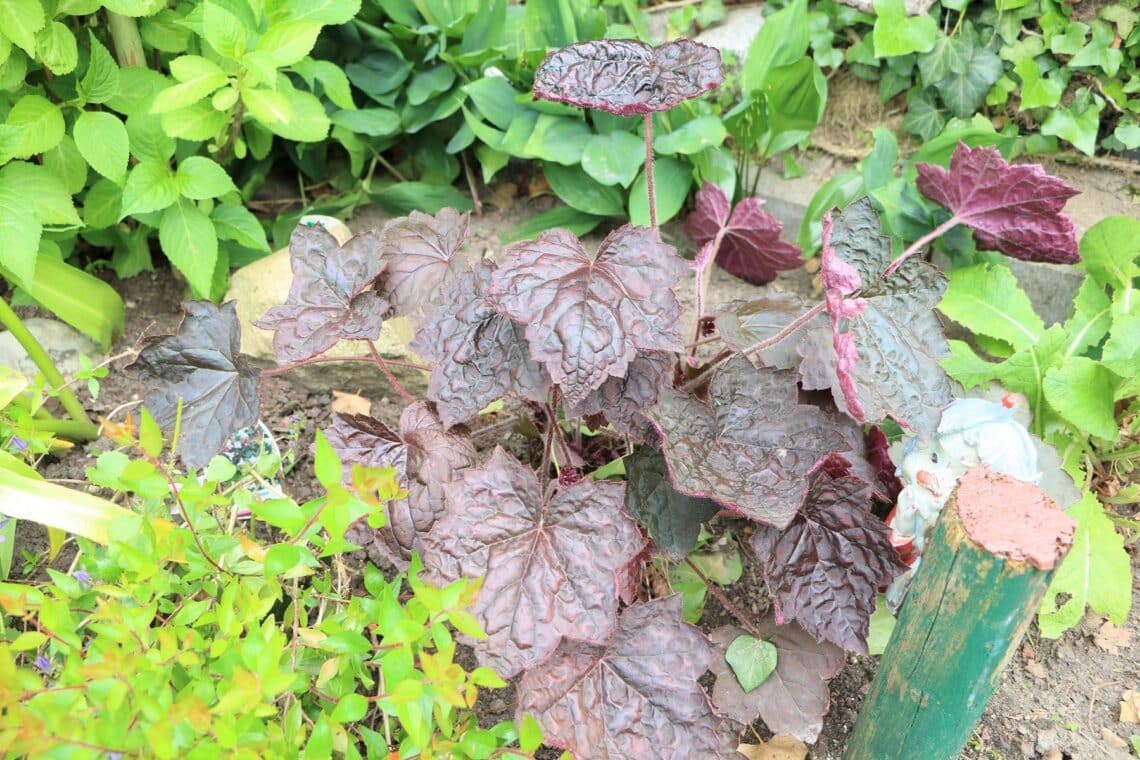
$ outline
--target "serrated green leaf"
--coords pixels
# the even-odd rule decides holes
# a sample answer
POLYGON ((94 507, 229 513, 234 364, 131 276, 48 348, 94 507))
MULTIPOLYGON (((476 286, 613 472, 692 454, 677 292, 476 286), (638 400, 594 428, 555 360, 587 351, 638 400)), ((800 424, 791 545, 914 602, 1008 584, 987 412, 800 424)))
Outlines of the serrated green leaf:
POLYGON ((619 185, 627 187, 633 182, 644 162, 645 157, 643 141, 635 135, 621 131, 615 131, 604 134, 593 135, 586 143, 581 155, 581 164, 584 171, 591 177, 603 185, 619 185))
POLYGON ((1044 637, 1054 639, 1081 621, 1087 605, 1098 613, 1107 615, 1117 625, 1123 625, 1131 608, 1131 572, 1129 556, 1124 547, 1122 538, 1115 530, 1103 507, 1093 493, 1085 491, 1082 500, 1066 511, 1077 523, 1073 545, 1055 573, 1038 614, 1039 627, 1044 637), (1060 594, 1069 597, 1062 603, 1057 602, 1060 594))
POLYGON ((24 51, 30 57, 36 57, 36 35, 47 23, 40 0, 0 0, 0 19, 3 19, 3 35, 24 51))
POLYGON ((352 20, 361 9, 361 0, 295 0, 286 4, 285 7, 291 18, 318 21, 324 24, 333 25, 345 24, 352 20))
POLYGON ((1079 242, 1082 261, 1077 265, 1087 271, 1092 278, 1119 291, 1131 291, 1133 278, 1140 276, 1140 220, 1127 216, 1112 216, 1101 220, 1087 230, 1079 242))
POLYGON ((180 193, 180 186, 167 164, 153 161, 145 161, 137 164, 131 169, 124 186, 120 212, 122 218, 132 215, 165 209, 178 200, 180 193))
POLYGON ((125 116, 149 116, 149 110, 158 94, 170 85, 170 79, 153 70, 136 67, 125 67, 117 71, 117 91, 106 100, 107 107, 125 116))
POLYGON ((293 70, 304 79, 312 90, 314 82, 319 82, 322 86, 326 97, 335 105, 343 109, 352 110, 356 108, 352 95, 349 81, 343 69, 330 61, 305 58, 293 64, 293 70))
POLYGON ((91 168, 114 183, 121 185, 126 181, 127 169, 129 157, 129 137, 123 122, 116 116, 108 112, 84 111, 78 118, 73 126, 73 136, 76 146, 91 168))
POLYGON ((181 195, 187 198, 198 200, 217 198, 231 192, 238 192, 234 182, 222 166, 208 158, 201 156, 189 156, 179 164, 175 177, 180 189, 181 195))
POLYGON ((41 223, 48 226, 77 227, 83 225, 73 204, 72 197, 60 179, 41 165, 20 161, 15 161, 0 169, 0 173, 9 182, 20 189, 30 200, 35 214, 41 223))
POLYGON ((0 248, 0 263, 8 272, 8 276, 14 279, 15 283, 27 289, 35 278, 36 262, 42 231, 42 225, 35 211, 32 200, 17 182, 7 177, 5 171, 12 165, 0 169, 0 240, 4 241, 0 248))
POLYGON ((229 118, 227 114, 214 109, 209 101, 203 100, 188 107, 161 114, 161 127, 168 136, 193 141, 209 140, 219 136, 229 126, 229 118))
POLYGON ((281 68, 292 64, 304 58, 313 48, 322 26, 321 22, 310 20, 290 20, 273 24, 257 42, 252 52, 248 53, 244 60, 255 57, 262 63, 273 68, 281 68))
POLYGON ((12 107, 8 114, 6 124, 19 130, 19 140, 8 156, 0 155, 0 161, 9 158, 28 158, 36 154, 42 153, 56 146, 64 136, 65 126, 62 112, 58 106, 42 96, 33 94, 28 94, 21 97, 12 107))
POLYGON ((1110 334, 1104 345, 1100 361, 1107 367, 1125 379, 1140 377, 1140 304, 1131 303, 1131 311, 1126 311, 1124 299, 1118 297, 1114 306, 1110 334))
POLYGON ((421 182, 398 182, 369 193, 372 200, 391 214, 398 216, 407 214, 415 210, 435 215, 441 208, 450 207, 462 211, 467 211, 473 208, 472 200, 452 186, 435 185, 421 182))
POLYGON ((216 206, 211 213, 212 218, 219 239, 233 241, 244 247, 258 251, 269 251, 269 246, 264 229, 255 216, 245 206, 229 203, 224 203, 216 206))
POLYGON ((137 160, 141 162, 151 161, 165 164, 173 158, 177 145, 176 140, 163 130, 161 120, 145 114, 135 114, 128 117, 125 124, 130 144, 130 153, 137 160))
POLYGON ((88 227, 94 229, 101 229, 109 227, 117 223, 122 217, 121 211, 122 189, 109 180, 101 178, 89 188, 84 197, 83 220, 88 227))
POLYGON ((1016 277, 1008 267, 989 264, 980 264, 974 266, 950 270, 947 274, 949 284, 938 308, 947 316, 975 333, 1005 341, 1018 350, 1034 344, 1044 330, 1044 324, 1034 310, 1028 297, 1019 286, 1016 277))
POLYGON ((74 71, 78 63, 78 49, 75 37, 65 25, 57 21, 53 21, 37 33, 36 42, 37 58, 53 73, 57 75, 65 75, 74 71))
POLYGON ((179 197, 176 202, 163 211, 159 226, 159 240, 163 251, 171 262, 186 278, 197 298, 208 297, 211 291, 211 285, 218 254, 217 239, 213 224, 193 201, 179 197))
POLYGON ((1107 440, 1116 440, 1119 436, 1119 429, 1114 414, 1114 401, 1117 379, 1106 367, 1091 359, 1084 357, 1072 357, 1061 366, 1050 369, 1045 376, 1044 389, 1046 400, 1061 417, 1080 431, 1107 440))
POLYGON ((204 57, 192 55, 184 55, 172 60, 170 64, 171 73, 179 84, 167 88, 158 93, 150 109, 151 113, 162 114, 191 106, 209 95, 227 82, 228 78, 224 71, 216 64, 204 57))
POLYGON ((997 365, 997 376, 1000 383, 1009 390, 1022 393, 1028 398, 1033 416, 1034 431, 1040 435, 1044 431, 1045 423, 1049 416, 1044 393, 1044 383, 1046 372, 1057 363, 1066 343, 1067 338, 1061 325, 1053 325, 1044 332, 1036 343, 1017 351, 1014 355, 997 365))
POLYGON ((981 358, 965 342, 956 340, 949 340, 950 356, 940 360, 940 364, 950 377, 960 383, 968 390, 974 387, 987 384, 996 377, 997 373, 996 365, 981 358))
POLYGON ((256 31, 256 24, 249 23, 223 4, 215 2, 204 2, 202 6, 202 35, 208 44, 220 55, 233 60, 240 60, 247 50, 247 42, 250 35, 256 31))
POLYGON ((776 647, 769 642, 749 635, 740 635, 728 647, 725 654, 725 659, 730 666, 739 684, 745 693, 751 692, 767 680, 777 666, 778 655, 776 647))
POLYGON ((311 93, 294 88, 287 77, 283 75, 278 78, 278 93, 283 94, 287 100, 291 116, 287 122, 266 125, 273 133, 285 138, 301 142, 319 142, 327 138, 331 123, 320 100, 311 93))
POLYGON ((927 15, 909 16, 906 11, 904 0, 876 0, 873 4, 876 16, 873 32, 875 56, 880 58, 927 52, 933 48, 938 36, 938 27, 934 17, 927 15))
POLYGON ((1089 347, 1097 345, 1108 332, 1112 322, 1112 304, 1105 292, 1104 286, 1092 278, 1085 278, 1074 299, 1073 315, 1064 323, 1064 330, 1069 337, 1068 343, 1063 353, 1064 358, 1080 355, 1089 347))
POLYGON ((42 165, 62 182, 67 192, 73 195, 80 193, 86 185, 88 173, 88 164, 80 153, 71 137, 66 134, 55 147, 43 153, 41 157, 42 165))

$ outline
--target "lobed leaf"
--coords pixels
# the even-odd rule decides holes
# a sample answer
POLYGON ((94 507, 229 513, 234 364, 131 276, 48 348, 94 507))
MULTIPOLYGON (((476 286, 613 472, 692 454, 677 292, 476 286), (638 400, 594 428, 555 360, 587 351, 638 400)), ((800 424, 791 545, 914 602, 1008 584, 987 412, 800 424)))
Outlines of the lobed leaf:
POLYGON ((282 364, 309 359, 327 350, 341 340, 372 340, 379 337, 384 316, 390 304, 373 289, 373 283, 385 265, 379 254, 379 237, 374 230, 355 236, 341 247, 329 231, 318 225, 298 225, 290 238, 290 256, 293 274, 293 281, 285 304, 271 308, 253 325, 274 331, 273 347, 277 361, 282 364))
POLYGON ((393 314, 400 315, 413 314, 425 306, 438 305, 441 297, 440 286, 447 281, 456 277, 470 267, 469 256, 458 251, 467 236, 470 212, 461 213, 451 208, 443 208, 434 216, 417 211, 386 223, 379 234, 379 243, 385 264, 384 275, 379 281, 380 295, 390 302, 393 314))
POLYGON ((657 404, 646 411, 663 436, 663 449, 675 489, 691 496, 707 497, 758 522, 782 528, 790 524, 806 494, 807 476, 817 468, 819 462, 832 452, 851 452, 852 445, 830 415, 818 408, 798 403, 794 372, 754 368, 743 356, 736 356, 720 368, 710 383, 711 404, 705 404, 673 389, 663 389, 657 404))
POLYGON ((664 111, 719 86, 724 78, 719 50, 685 38, 680 38, 655 47, 633 39, 613 39, 582 42, 550 52, 537 70, 533 87, 535 97, 608 112, 621 116, 664 111))
POLYGON ((626 504, 633 516, 644 525, 659 550, 675 561, 681 561, 696 545, 701 525, 720 511, 720 506, 712 500, 685 495, 674 489, 670 481, 664 458, 661 453, 648 446, 640 446, 625 461, 628 487, 626 504))
POLYGON ((867 654, 866 638, 878 588, 887 585, 906 569, 889 540, 889 528, 870 511, 871 485, 851 474, 848 462, 841 456, 831 455, 809 476, 807 490, 797 515, 784 529, 759 526, 749 543, 763 564, 766 582, 773 597, 777 623, 792 618, 819 641, 830 641, 852 652, 867 654))
POLYGON ((636 355, 630 364, 625 377, 609 377, 596 389, 590 392, 582 401, 566 408, 566 412, 569 417, 601 418, 609 423, 614 430, 637 442, 645 442, 654 436, 652 423, 642 414, 643 410, 657 401, 660 388, 671 386, 676 360, 672 354, 661 351, 647 351, 636 355))
POLYGON ((552 382, 543 367, 531 359, 522 327, 496 311, 488 296, 495 264, 488 260, 480 260, 473 270, 460 274, 445 286, 442 305, 427 318, 410 346, 433 365, 427 392, 428 398, 436 402, 444 424, 449 427, 472 418, 490 403, 507 395, 534 401, 545 401, 552 382))
POLYGON ((592 644, 604 643, 614 629, 618 608, 617 577, 646 544, 637 526, 622 507, 625 485, 583 479, 546 497, 535 473, 498 447, 483 467, 469 469, 446 489, 446 510, 423 541, 424 561, 433 583, 485 576, 483 588, 472 611, 487 634, 487 639, 473 643, 478 660, 507 679, 538 664, 555 651, 564 635, 592 644))
POLYGON ((759 198, 745 198, 732 209, 730 199, 723 189, 706 181, 696 195, 696 206, 686 221, 685 232, 700 246, 719 237, 721 242, 715 261, 719 266, 735 276, 751 284, 762 285, 775 279, 779 271, 795 269, 803 264, 799 248, 780 239, 783 226, 777 218, 763 210, 764 200, 759 198))
POLYGON ((185 315, 175 334, 148 339, 127 369, 137 372, 143 382, 152 386, 143 403, 159 425, 170 431, 175 425, 181 399, 181 436, 177 444, 180 457, 188 468, 198 469, 206 465, 236 431, 257 421, 259 408, 258 385, 259 370, 240 352, 240 329, 233 300, 220 306, 204 301, 190 301, 182 304, 185 315))
POLYGON ((753 691, 744 692, 724 657, 728 647, 746 631, 734 626, 722 626, 709 635, 718 652, 709 667, 717 678, 712 694, 713 704, 718 712, 742 724, 751 725, 758 715, 775 734, 790 735, 809 743, 817 741, 822 729, 822 720, 829 710, 829 691, 827 683, 846 663, 843 650, 828 642, 818 642, 793 621, 779 626, 772 617, 767 617, 757 625, 759 636, 776 647, 777 657, 776 668, 770 676, 753 691))
POLYGON ((608 235, 594 256, 588 255, 572 232, 558 229, 544 232, 535 240, 512 245, 502 266, 494 273, 491 293, 500 311, 524 326, 532 358, 544 365, 570 405, 580 403, 610 377, 624 377, 638 351, 680 351, 682 347, 679 333, 680 307, 671 289, 686 269, 672 247, 662 242, 656 229, 625 225, 608 235))
MULTIPOLYGON (((721 306, 716 315, 716 325, 718 333, 728 345, 739 351, 745 351, 761 341, 773 337, 806 312, 809 307, 799 296, 791 292, 771 291, 748 301, 736 300, 721 306)), ((775 345, 762 351, 750 353, 761 361, 757 363, 778 369, 794 369, 800 366, 802 357, 800 351, 801 340, 810 332, 821 328, 830 336, 826 316, 819 315, 775 345)), ((829 382, 822 387, 831 387, 829 382)))
POLYGON ((989 146, 971 148, 963 142, 959 144, 951 158, 949 170, 927 163, 917 163, 917 188, 927 197, 951 211, 956 219, 974 229, 978 246, 1024 260, 1071 264, 1081 260, 1073 220, 1060 212, 1068 199, 1078 194, 1077 190, 1061 180, 1048 174, 1037 164, 1009 165, 995 147, 989 146))
POLYGON ((952 400, 948 380, 936 360, 948 353, 947 343, 933 310, 946 287, 946 280, 936 269, 918 259, 908 257, 890 277, 883 277, 892 260, 890 241, 880 235, 879 219, 867 197, 839 212, 831 211, 824 217, 822 267, 826 303, 832 324, 835 367, 840 392, 835 394, 837 402, 859 422, 878 422, 890 415, 902 425, 922 431, 934 431, 941 409, 952 400))
POLYGON ((730 737, 723 733, 697 680, 713 658, 713 652, 702 632, 680 620, 681 602, 679 595, 631 606, 623 612, 610 640, 596 644, 567 637, 549 660, 528 671, 519 682, 519 712, 537 716, 547 743, 570 750, 575 756, 611 760, 644 760, 648 758, 740 758, 728 745, 730 737))

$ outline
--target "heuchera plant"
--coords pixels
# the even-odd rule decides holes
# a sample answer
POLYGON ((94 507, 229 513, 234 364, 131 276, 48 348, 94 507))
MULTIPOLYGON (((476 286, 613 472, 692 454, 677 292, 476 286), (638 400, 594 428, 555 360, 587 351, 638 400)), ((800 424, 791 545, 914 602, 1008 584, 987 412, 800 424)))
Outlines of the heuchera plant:
MULTIPOLYGON (((736 757, 732 725, 762 717, 772 729, 813 742, 828 706, 826 681, 843 665, 843 650, 864 653, 876 593, 904 569, 871 503, 891 501, 896 485, 875 425, 889 417, 920 435, 933 432, 952 389, 937 360, 948 352, 933 309, 946 284, 942 274, 917 256, 927 239, 894 258, 869 199, 826 214, 822 269, 827 298, 811 308, 783 293, 705 313, 706 269, 717 260, 759 282, 798 262, 798 251, 779 239, 780 227, 753 198, 736 205, 706 185, 687 228, 703 248, 688 267, 654 227, 621 226, 592 251, 564 229, 504 249, 499 260, 470 261, 462 246, 468 218, 449 210, 400 218, 341 246, 321 228, 297 228, 292 241, 295 281, 287 304, 272 309, 258 324, 273 329, 281 367, 337 360, 322 353, 339 339, 375 340, 383 317, 422 315, 414 346, 431 364, 427 400, 409 400, 397 431, 368 416, 338 415, 325 435, 346 463, 395 466, 408 492, 371 538, 390 564, 405 569, 417 551, 432 582, 485 577, 474 613, 489 636, 472 644, 480 662, 518 681, 520 710, 536 714, 549 741, 585 758, 736 757), (711 641, 682 620, 679 598, 641 601, 641 567, 654 549, 677 560, 693 549, 701 524, 722 510, 755 523, 750 543, 768 582, 775 613, 751 622, 726 602, 739 625, 715 631, 711 641), (541 442, 541 453, 524 462, 500 447, 480 455, 466 427, 487 404, 507 397, 541 442), (582 445, 586 426, 625 456, 626 482, 586 477, 601 461, 582 445), (675 293, 692 270, 697 303, 692 340, 682 335, 683 313, 675 293), (711 703, 696 681, 710 666, 718 678, 711 703)), ((205 462, 228 433, 256 416, 256 372, 238 355, 234 309, 191 302, 179 333, 143 347, 136 365, 157 389, 146 399, 156 419, 173 420, 178 397, 184 422, 180 454, 191 468, 205 462)), ((1009 167, 993 149, 959 146, 950 171, 921 165, 919 188, 954 213, 940 233, 960 223, 974 227, 978 243, 1030 258, 1072 261, 1072 226, 1057 210, 1071 190, 1034 167, 1009 167)), ((684 39, 654 49, 630 40, 582 43, 551 54, 536 77, 536 96, 626 114, 645 114, 646 156, 653 157, 649 115, 716 86, 722 79, 718 52, 684 39)), ((377 366, 395 382, 385 360, 372 348, 377 366)))

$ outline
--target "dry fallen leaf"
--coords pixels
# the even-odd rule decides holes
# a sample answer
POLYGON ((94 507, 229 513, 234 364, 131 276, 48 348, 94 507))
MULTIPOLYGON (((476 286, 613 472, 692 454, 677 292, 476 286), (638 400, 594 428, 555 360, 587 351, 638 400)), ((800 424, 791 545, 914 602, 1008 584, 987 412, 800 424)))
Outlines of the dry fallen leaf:
POLYGON ((742 744, 737 747, 737 751, 751 760, 804 760, 807 756, 808 748, 804 743, 793 737, 783 736, 775 736, 770 741, 757 744, 742 744))
POLYGON ((1105 621, 1097 631, 1094 637, 1094 645, 1114 656, 1120 654, 1120 648, 1129 646, 1132 633, 1130 629, 1117 626, 1109 621, 1105 621))
POLYGON ((1062 760, 1064 756, 1061 750, 1056 748, 1053 748, 1049 750, 1042 756, 1042 760, 1062 760))
POLYGON ((1100 733, 1100 738, 1105 744, 1119 750, 1127 750, 1129 746, 1127 742, 1122 738, 1114 733, 1106 727, 1102 727, 1100 733))
POLYGON ((489 190, 488 196, 486 202, 498 209, 503 209, 510 208, 514 203, 518 192, 518 188, 513 182, 503 182, 496 185, 489 190))
POLYGON ((1034 678, 1045 679, 1047 674, 1045 667, 1040 662, 1032 661, 1026 665, 1026 669, 1034 678))
POLYGON ((347 415, 354 414, 362 414, 366 415, 370 414, 371 408, 371 402, 367 399, 355 394, 333 390, 333 400, 330 405, 333 412, 347 415))
POLYGON ((1122 695, 1120 705, 1120 722, 1133 724, 1140 723, 1140 692, 1132 690, 1125 690, 1122 695))

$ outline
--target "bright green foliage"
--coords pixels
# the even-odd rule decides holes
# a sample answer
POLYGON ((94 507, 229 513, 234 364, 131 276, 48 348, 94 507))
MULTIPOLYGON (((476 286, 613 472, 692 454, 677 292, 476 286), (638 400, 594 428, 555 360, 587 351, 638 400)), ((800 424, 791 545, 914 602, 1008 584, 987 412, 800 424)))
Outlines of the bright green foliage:
MULTIPOLYGON (((730 534, 726 534, 714 544, 710 544, 711 536, 702 525, 696 546, 687 558, 711 582, 721 586, 726 586, 738 581, 744 572, 742 558, 730 534)), ((672 591, 682 594, 682 613, 684 621, 695 624, 701 620, 708 591, 708 585, 686 561, 665 568, 672 591)), ((657 559, 658 566, 664 568, 665 560, 657 559)))
POLYGON ((901 56, 913 53, 927 53, 935 47, 938 29, 935 19, 925 15, 910 16, 906 13, 904 0, 876 0, 874 4, 876 19, 874 26, 874 43, 875 55, 879 57, 901 56))
MULTIPOLYGON (((128 425, 116 430, 117 442, 137 447, 138 459, 117 451, 105 452, 88 474, 93 482, 126 495, 131 511, 111 523, 109 546, 83 543, 77 571, 70 575, 53 571, 45 584, 0 584, 0 743, 10 752, 33 756, 102 756, 113 753, 159 757, 344 757, 455 758, 530 757, 542 740, 534 720, 480 729, 471 710, 479 689, 506 685, 491 671, 482 667, 466 672, 457 662, 452 628, 477 638, 483 635, 467 608, 481 584, 465 579, 440 589, 421 581, 418 559, 407 573, 387 579, 371 565, 363 572, 363 593, 351 587, 340 555, 354 547, 343 536, 354 520, 383 521, 385 503, 399 495, 392 469, 356 470, 351 491, 340 484, 340 462, 321 439, 315 463, 328 494, 301 505, 283 497, 258 502, 239 484, 253 476, 218 458, 205 469, 205 481, 176 475, 165 463, 161 436, 143 421, 136 434, 128 425), (251 509, 255 518, 247 525, 232 519, 237 509, 251 509)), ((254 465, 270 476, 274 462, 254 465)))
POLYGON ((749 635, 741 635, 730 644, 725 653, 725 659, 731 667, 742 689, 747 693, 752 691, 768 679, 778 664, 778 653, 776 647, 769 642, 749 635))

